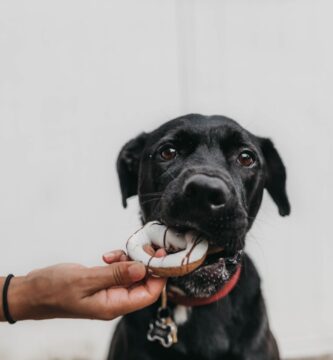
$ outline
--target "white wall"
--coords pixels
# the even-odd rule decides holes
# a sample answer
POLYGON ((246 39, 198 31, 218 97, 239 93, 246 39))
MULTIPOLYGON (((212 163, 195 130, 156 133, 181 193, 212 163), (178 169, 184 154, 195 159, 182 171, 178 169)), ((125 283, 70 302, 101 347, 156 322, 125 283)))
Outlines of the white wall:
MULTIPOLYGON (((114 163, 119 149, 124 142, 142 130, 149 130, 168 119, 188 112, 217 113, 234 117, 253 132, 273 137, 287 165, 289 178, 288 186, 293 212, 289 219, 280 219, 270 199, 266 198, 257 223, 248 239, 248 247, 261 272, 272 325, 284 356, 303 355, 333 351, 333 296, 332 281, 330 205, 333 179, 332 122, 333 111, 330 105, 333 80, 333 51, 331 41, 333 3, 329 0, 279 0, 134 1, 94 1, 78 0, 50 2, 40 0, 24 1, 2 0, 0 7, 0 274, 23 274, 34 268, 58 262, 79 262, 87 265, 98 264, 103 251, 119 247, 138 224, 136 199, 132 200, 128 211, 122 210, 114 163)), ((83 359, 100 359, 105 355, 113 323, 77 320, 54 320, 39 322, 23 322, 12 326, 0 324, 0 358, 5 360, 79 357, 83 359)))

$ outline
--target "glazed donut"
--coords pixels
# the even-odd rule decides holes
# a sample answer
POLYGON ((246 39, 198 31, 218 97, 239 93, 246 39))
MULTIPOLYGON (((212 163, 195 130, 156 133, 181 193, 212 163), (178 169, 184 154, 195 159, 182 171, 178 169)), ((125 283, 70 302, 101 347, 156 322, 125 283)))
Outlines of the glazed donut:
POLYGON ((194 270, 204 262, 208 248, 208 242, 193 231, 189 231, 185 233, 181 233, 156 221, 148 222, 148 223, 136 232, 128 239, 126 247, 128 256, 133 260, 139 261, 145 264, 151 273, 163 277, 171 277, 182 276, 194 270), (167 255, 163 257, 155 257, 148 254, 143 247, 147 245, 151 245, 156 247, 163 248, 167 251, 167 255))

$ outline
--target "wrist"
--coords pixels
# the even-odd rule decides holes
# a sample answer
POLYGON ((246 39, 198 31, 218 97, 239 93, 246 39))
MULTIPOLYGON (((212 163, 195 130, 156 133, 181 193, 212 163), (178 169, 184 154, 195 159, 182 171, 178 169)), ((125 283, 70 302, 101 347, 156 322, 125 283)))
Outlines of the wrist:
POLYGON ((12 278, 7 294, 7 299, 9 311, 11 316, 15 321, 29 319, 33 319, 33 303, 32 298, 33 290, 29 284, 26 276, 20 276, 12 278))

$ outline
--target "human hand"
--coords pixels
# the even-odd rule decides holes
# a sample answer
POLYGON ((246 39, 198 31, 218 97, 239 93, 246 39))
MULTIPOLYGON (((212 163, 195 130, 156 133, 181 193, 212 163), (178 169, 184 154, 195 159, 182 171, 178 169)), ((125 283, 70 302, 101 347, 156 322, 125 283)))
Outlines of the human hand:
MULTIPOLYGON (((126 255, 120 249, 104 255, 103 260, 109 265, 88 268, 78 264, 61 264, 33 271, 26 276, 13 278, 8 291, 8 301, 11 314, 15 320, 32 319, 67 318, 84 318, 110 320, 114 318, 139 309, 149 305, 157 300, 165 284, 165 279, 146 276, 146 269, 144 265, 137 262, 129 261, 126 255)), ((163 256, 165 251, 159 250, 153 256, 163 256)))

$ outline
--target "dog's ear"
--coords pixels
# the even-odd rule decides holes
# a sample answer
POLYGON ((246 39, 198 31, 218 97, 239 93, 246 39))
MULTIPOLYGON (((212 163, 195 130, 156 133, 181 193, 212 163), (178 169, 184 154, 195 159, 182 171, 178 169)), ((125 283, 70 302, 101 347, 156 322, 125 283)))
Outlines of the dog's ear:
POLYGON ((279 154, 275 148, 273 143, 270 139, 264 138, 260 138, 261 149, 265 159, 266 168, 266 172, 265 187, 274 201, 278 207, 280 216, 285 216, 290 214, 290 206, 288 198, 286 191, 286 170, 281 158, 279 154))
POLYGON ((117 163, 117 168, 122 196, 122 203, 125 208, 127 205, 127 199, 132 196, 137 195, 138 189, 138 178, 139 166, 141 158, 142 153, 146 142, 147 134, 143 133, 126 143, 121 150, 118 156, 117 163))

